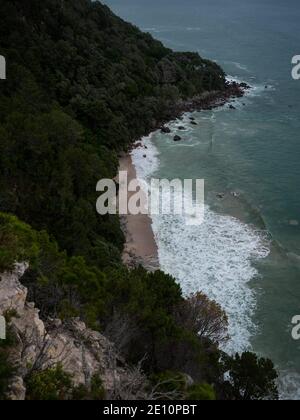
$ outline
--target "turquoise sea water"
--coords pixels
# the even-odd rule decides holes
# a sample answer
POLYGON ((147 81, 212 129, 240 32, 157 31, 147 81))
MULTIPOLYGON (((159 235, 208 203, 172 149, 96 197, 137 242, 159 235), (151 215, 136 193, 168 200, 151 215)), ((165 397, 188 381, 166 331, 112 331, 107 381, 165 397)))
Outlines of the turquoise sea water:
MULTIPOLYGON (((291 318, 300 312, 300 83, 291 78, 291 58, 300 53, 300 2, 293 0, 187 0, 183 1, 175 0, 110 0, 105 2, 119 15, 147 31, 173 49, 198 51, 201 55, 217 61, 230 76, 248 82, 253 88, 247 97, 237 102, 235 111, 226 108, 195 114, 199 126, 191 126, 188 117, 183 121, 187 129, 182 143, 174 143, 171 136, 156 134, 151 138, 151 150, 153 162, 152 173, 161 177, 174 178, 204 178, 206 185, 206 221, 199 230, 185 230, 179 220, 169 219, 154 220, 154 230, 157 236, 162 267, 177 278, 186 293, 201 289, 224 306, 230 317, 230 331, 233 337, 228 352, 251 348, 262 355, 271 357, 281 372, 281 397, 300 398, 300 343, 291 338, 291 318), (223 201, 216 197, 219 192, 226 193, 223 201), (231 195, 233 191, 238 193, 238 198, 231 195)), ((175 134, 176 122, 170 126, 175 134)), ((140 176, 146 175, 140 167, 140 176)))

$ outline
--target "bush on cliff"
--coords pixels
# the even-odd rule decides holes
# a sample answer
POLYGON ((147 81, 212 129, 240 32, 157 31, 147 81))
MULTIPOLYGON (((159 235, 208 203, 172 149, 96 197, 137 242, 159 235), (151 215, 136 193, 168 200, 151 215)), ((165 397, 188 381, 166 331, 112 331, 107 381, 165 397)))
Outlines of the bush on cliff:
POLYGON ((227 392, 227 399, 244 400, 276 400, 279 398, 278 394, 277 383, 278 375, 271 360, 263 358, 259 358, 256 354, 250 352, 246 352, 240 355, 238 354, 231 358, 225 357, 225 368, 228 373, 229 371, 229 381, 224 384, 224 388, 227 392))
POLYGON ((57 366, 53 368, 49 368, 42 371, 34 372, 30 377, 26 378, 26 400, 67 400, 71 398, 73 392, 72 379, 71 375, 64 372, 61 365, 57 365, 57 366))
POLYGON ((36 241, 37 235, 35 231, 29 226, 19 220, 14 216, 2 213, 0 213, 0 272, 2 272, 13 269, 14 265, 17 261, 25 261, 32 262, 38 253, 38 249, 36 241))

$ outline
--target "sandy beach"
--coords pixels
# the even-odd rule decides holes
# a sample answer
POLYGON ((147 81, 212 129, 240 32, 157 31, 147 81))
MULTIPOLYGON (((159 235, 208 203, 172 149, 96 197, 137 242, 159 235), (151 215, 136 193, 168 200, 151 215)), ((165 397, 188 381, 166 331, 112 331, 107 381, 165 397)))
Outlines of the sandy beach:
MULTIPOLYGON (((157 270, 159 266, 158 248, 155 239, 152 227, 152 219, 147 215, 139 214, 137 215, 121 215, 120 217, 122 228, 126 238, 126 241, 123 253, 123 262, 130 267, 134 267, 141 265, 150 270, 157 270)), ((195 97, 188 101, 182 101, 178 103, 174 103, 173 109, 170 109, 170 116, 164 121, 157 121, 157 125, 156 129, 164 129, 164 123, 172 121, 180 117, 187 112, 206 110, 210 110, 221 107, 233 99, 242 97, 250 87, 244 83, 229 82, 225 91, 216 91, 195 97)), ((128 177, 128 182, 136 178, 136 171, 130 154, 125 154, 119 158, 119 171, 127 171, 128 177)), ((133 194, 135 193, 128 193, 128 202, 133 194)))
MULTIPOLYGON (((128 266, 132 268, 141 265, 147 269, 152 271, 159 268, 158 257, 158 250, 152 228, 152 219, 147 215, 139 214, 137 215, 122 215, 121 220, 122 228, 126 237, 126 241, 123 254, 123 262, 128 266)), ((128 182, 136 178, 136 171, 130 155, 126 154, 119 159, 119 171, 127 171, 128 175, 128 182)), ((135 193, 128 193, 128 199, 135 193)))

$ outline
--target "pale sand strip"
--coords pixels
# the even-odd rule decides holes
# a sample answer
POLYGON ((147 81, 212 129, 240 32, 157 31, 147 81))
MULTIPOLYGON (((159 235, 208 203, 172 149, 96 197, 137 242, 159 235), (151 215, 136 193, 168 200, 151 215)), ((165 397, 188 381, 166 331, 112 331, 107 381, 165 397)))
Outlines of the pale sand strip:
MULTIPOLYGON (((139 215, 131 215, 121 216, 122 227, 126 237, 126 242, 123 254, 123 262, 130 267, 134 267, 141 265, 151 271, 159 269, 158 256, 158 250, 152 228, 152 221, 149 215, 137 214, 139 215)), ((130 155, 123 155, 119 161, 119 171, 127 171, 128 175, 128 182, 136 178, 136 171, 130 155)), ((135 193, 128 193, 128 199, 135 193)))

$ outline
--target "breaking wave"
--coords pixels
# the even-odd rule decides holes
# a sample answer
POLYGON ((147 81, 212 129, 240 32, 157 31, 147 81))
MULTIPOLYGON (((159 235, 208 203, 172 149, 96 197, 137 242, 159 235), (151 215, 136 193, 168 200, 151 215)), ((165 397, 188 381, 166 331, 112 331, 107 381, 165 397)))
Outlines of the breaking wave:
MULTIPOLYGON (((251 319, 256 307, 255 293, 249 285, 250 280, 258 276, 258 272, 254 266, 253 261, 267 257, 270 252, 266 238, 259 232, 235 218, 218 214, 205 205, 205 222, 199 226, 186 226, 184 216, 174 215, 152 216, 153 228, 159 251, 159 260, 161 269, 170 274, 180 283, 185 296, 201 290, 209 297, 221 305, 227 313, 229 321, 229 332, 231 339, 226 345, 224 350, 230 353, 241 352, 251 348, 250 339, 257 329, 251 319)), ((159 152, 151 140, 152 136, 143 138, 141 146, 133 150, 132 157, 139 178, 149 180, 151 176, 159 167, 159 152), (147 149, 147 159, 145 159, 145 145, 147 149)))

